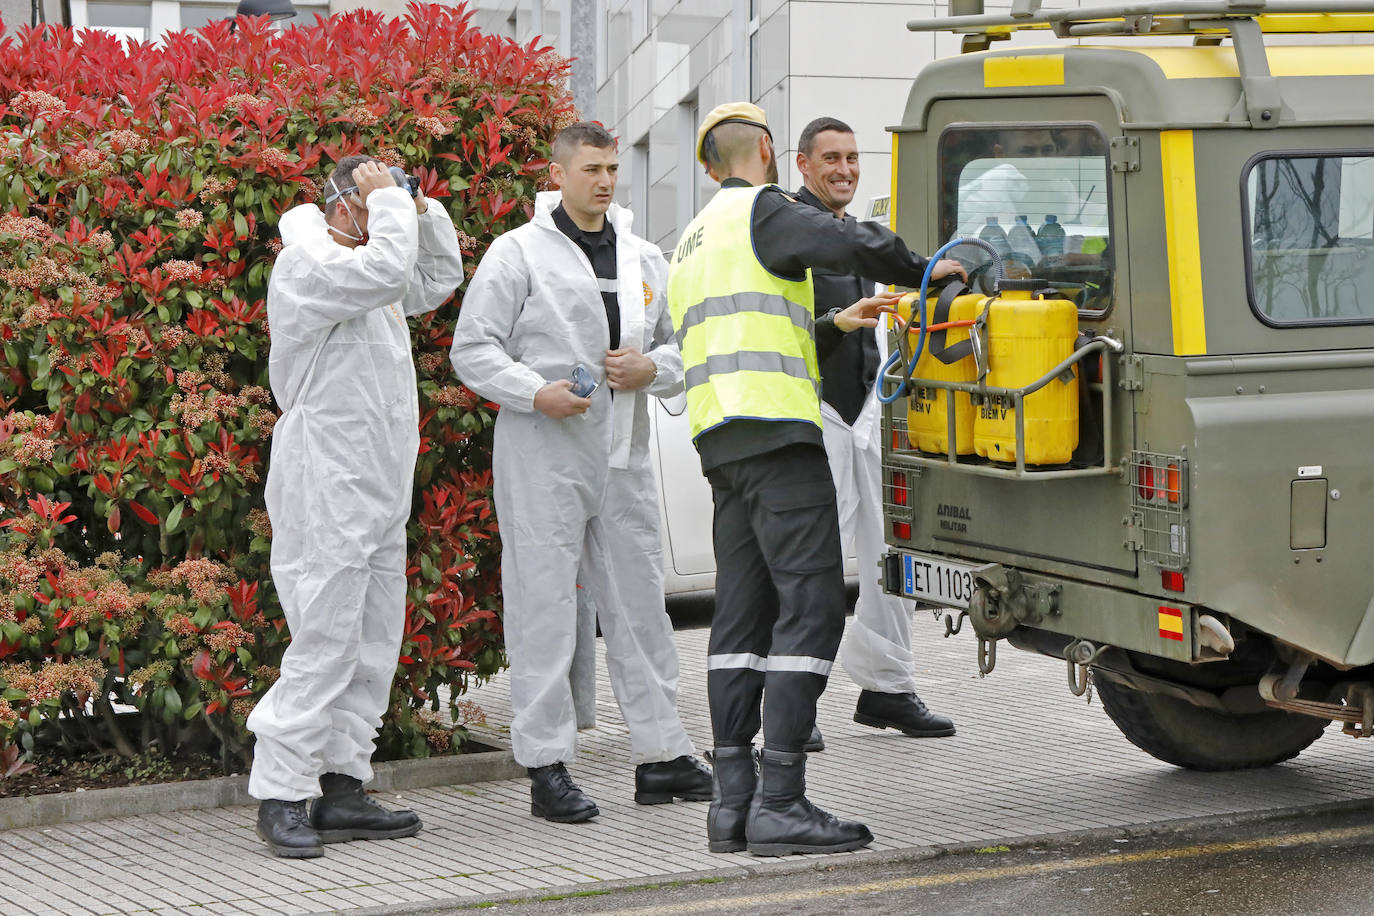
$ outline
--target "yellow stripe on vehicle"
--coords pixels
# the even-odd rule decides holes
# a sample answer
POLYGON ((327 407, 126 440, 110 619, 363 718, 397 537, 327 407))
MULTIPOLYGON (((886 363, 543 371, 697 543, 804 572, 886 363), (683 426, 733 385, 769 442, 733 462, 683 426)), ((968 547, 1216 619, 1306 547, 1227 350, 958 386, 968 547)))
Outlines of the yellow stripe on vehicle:
POLYGON ((896 203, 898 191, 898 158, 900 134, 894 132, 892 136, 892 146, 890 192, 887 219, 888 228, 895 233, 896 229, 896 203))
POLYGON ((1174 355, 1198 355, 1207 353, 1198 216, 1193 132, 1186 130, 1161 131, 1160 136, 1173 341, 1174 355))
POLYGON ((1059 85, 1064 85, 1064 54, 1018 55, 989 57, 984 60, 984 88, 1059 85))
MULTIPOLYGON (((1374 75, 1374 45, 1329 45, 1320 47, 1296 46, 1279 46, 1266 49, 1271 74, 1278 77, 1374 75)), ((1130 52, 1148 57, 1156 64, 1167 79, 1239 79, 1239 72, 1233 48, 1226 46, 1213 47, 1182 47, 1130 48, 1130 52)))
POLYGON ((1256 18, 1263 32, 1271 33, 1317 33, 1340 32, 1367 32, 1374 31, 1374 15, 1345 13, 1282 13, 1280 14, 1262 14, 1256 18))

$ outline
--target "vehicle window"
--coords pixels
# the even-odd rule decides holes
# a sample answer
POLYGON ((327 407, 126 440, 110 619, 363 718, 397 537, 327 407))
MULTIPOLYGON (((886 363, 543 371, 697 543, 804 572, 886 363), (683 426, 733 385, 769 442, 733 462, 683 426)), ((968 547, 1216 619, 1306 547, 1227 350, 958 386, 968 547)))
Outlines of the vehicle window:
MULTIPOLYGON (((1007 277, 1045 279, 1088 313, 1101 313, 1110 305, 1113 255, 1110 230, 1109 169, 1106 138, 1094 126, 950 127, 940 139, 941 237, 948 241, 960 238, 982 238, 1001 253, 1007 277)), ((991 292, 988 266, 991 258, 981 246, 960 245, 948 253, 965 264, 985 292, 991 292)))
POLYGON ((1288 155, 1260 158, 1251 164, 1246 175, 1248 289, 1251 307, 1262 320, 1271 325, 1309 325, 1315 323, 1356 323, 1374 320, 1374 154, 1350 155, 1288 155))

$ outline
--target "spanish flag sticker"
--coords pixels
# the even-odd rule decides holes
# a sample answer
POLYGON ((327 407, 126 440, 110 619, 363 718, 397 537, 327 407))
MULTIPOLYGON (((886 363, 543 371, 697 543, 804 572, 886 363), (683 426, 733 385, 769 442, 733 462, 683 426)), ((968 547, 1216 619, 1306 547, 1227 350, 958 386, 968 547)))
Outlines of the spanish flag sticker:
POLYGON ((1183 642, 1183 628, 1182 611, 1176 608, 1160 606, 1158 612, 1159 637, 1183 642))

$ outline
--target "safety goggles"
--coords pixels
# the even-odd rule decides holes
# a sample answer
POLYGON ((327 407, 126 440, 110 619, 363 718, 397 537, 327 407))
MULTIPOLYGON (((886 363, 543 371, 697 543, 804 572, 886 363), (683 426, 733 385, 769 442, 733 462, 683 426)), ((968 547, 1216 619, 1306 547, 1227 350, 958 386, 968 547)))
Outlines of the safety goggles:
POLYGON ((329 206, 335 201, 345 197, 358 196, 358 189, 355 185, 340 190, 332 176, 329 180, 329 185, 333 188, 332 192, 326 194, 324 201, 325 205, 329 206))

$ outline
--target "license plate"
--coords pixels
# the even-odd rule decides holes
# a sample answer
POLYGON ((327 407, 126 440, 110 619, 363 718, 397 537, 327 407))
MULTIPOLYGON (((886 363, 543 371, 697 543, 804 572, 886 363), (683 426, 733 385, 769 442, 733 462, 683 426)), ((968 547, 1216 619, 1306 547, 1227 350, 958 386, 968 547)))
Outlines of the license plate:
POLYGON ((907 596, 933 605, 967 608, 974 590, 973 571, 975 567, 917 554, 901 554, 902 565, 902 593, 907 596))

